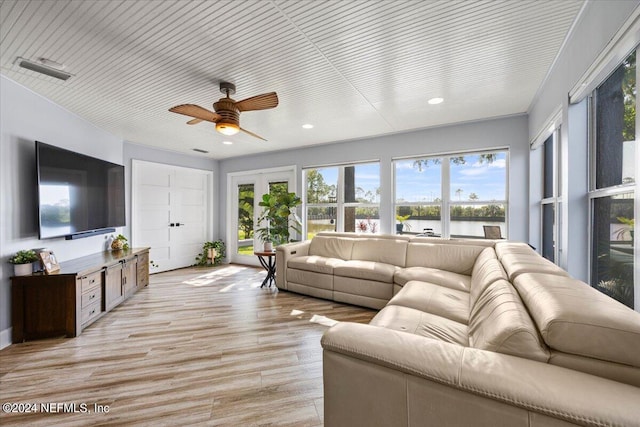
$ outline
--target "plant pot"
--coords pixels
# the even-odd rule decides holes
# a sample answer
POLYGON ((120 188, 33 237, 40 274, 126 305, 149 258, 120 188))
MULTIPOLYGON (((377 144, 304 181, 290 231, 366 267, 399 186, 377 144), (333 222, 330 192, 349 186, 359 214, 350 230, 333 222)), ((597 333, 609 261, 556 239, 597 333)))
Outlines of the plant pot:
POLYGON ((124 242, 118 238, 111 243, 111 249, 114 250, 122 250, 124 245, 124 242))
POLYGON ((263 250, 266 252, 272 252, 273 250, 273 246, 272 242, 264 242, 263 250))
POLYGON ((400 224, 396 224, 396 233, 398 234, 402 234, 404 226, 404 224, 398 223, 400 224))
POLYGON ((22 276, 31 275, 33 271, 33 265, 34 264, 31 263, 27 264, 14 264, 14 275, 17 276, 22 276))
POLYGON ((212 263, 217 255, 216 249, 214 248, 209 248, 211 249, 208 249, 207 257, 212 263))

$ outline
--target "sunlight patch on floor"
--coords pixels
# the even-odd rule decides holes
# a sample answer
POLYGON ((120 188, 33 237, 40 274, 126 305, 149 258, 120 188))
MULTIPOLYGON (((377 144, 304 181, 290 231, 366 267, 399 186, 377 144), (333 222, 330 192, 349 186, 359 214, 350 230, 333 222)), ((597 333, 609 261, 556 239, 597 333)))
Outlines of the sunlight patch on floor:
MULTIPOLYGON (((205 286, 218 281, 222 280, 246 270, 247 270, 247 267, 235 266, 229 266, 222 269, 214 270, 201 275, 191 279, 182 282, 182 283, 197 287, 205 286)), ((230 288, 229 286, 224 289, 230 288)))
POLYGON ((219 290, 220 293, 224 293, 234 288, 237 284, 238 283, 233 283, 219 290))
POLYGON ((325 316, 319 315, 313 315, 310 320, 310 322, 319 324, 330 327, 335 325, 335 324, 339 323, 338 321, 331 319, 325 316))

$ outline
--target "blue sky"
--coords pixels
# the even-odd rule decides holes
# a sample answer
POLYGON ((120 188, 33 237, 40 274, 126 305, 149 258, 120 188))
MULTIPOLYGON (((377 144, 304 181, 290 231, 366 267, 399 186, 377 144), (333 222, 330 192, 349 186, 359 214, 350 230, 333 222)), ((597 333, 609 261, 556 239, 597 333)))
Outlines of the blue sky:
MULTIPOLYGON (((471 193, 475 193, 480 201, 504 200, 506 191, 506 153, 499 153, 495 161, 491 163, 480 163, 478 155, 465 155, 465 164, 461 165, 451 164, 450 171, 451 183, 450 188, 452 201, 467 201, 471 193), (463 190, 459 193, 455 193, 459 189, 463 190)), ((414 159, 396 161, 396 200, 403 200, 412 202, 427 201, 432 201, 436 198, 442 198, 441 191, 441 165, 430 163, 420 171, 413 166, 414 159)), ((365 192, 370 191, 375 194, 376 189, 380 186, 380 171, 378 163, 356 165, 355 175, 356 179, 356 187, 361 187, 365 192)), ((327 184, 337 184, 338 167, 319 168, 327 184)))

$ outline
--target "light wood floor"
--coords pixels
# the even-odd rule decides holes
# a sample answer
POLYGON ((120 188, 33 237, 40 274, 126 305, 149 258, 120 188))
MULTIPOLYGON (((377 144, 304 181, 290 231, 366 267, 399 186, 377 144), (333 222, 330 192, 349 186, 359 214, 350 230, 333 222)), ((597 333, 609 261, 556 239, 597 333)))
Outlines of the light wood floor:
POLYGON ((371 310, 259 287, 265 273, 261 269, 236 265, 228 265, 212 269, 192 268, 152 275, 150 285, 88 328, 78 337, 33 341, 8 347, 0 352, 0 402, 48 403, 76 403, 79 411, 83 402, 92 413, 0 414, 0 425, 59 426, 114 425, 212 425, 248 426, 279 425, 310 426, 323 425, 322 360, 320 338, 332 320, 339 321, 368 322, 376 312, 371 310), (109 413, 94 413, 94 404, 108 405, 109 413))

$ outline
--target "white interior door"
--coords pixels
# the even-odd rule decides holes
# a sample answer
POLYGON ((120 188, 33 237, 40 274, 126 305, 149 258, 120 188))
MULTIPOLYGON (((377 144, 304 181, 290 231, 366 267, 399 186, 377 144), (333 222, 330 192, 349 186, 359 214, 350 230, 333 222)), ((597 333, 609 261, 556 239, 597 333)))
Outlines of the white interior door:
POLYGON ((151 272, 164 271, 193 265, 196 257, 201 250, 204 242, 212 239, 212 198, 211 194, 212 172, 134 160, 133 164, 132 195, 132 245, 150 247, 150 258, 158 267, 151 266, 151 272))
POLYGON ((229 262, 252 265, 259 265, 257 258, 253 254, 254 250, 262 250, 262 243, 254 231, 259 228, 258 219, 263 209, 259 206, 263 194, 270 193, 276 188, 286 187, 289 192, 295 191, 295 167, 289 167, 278 170, 260 171, 254 171, 228 175, 228 215, 230 227, 227 233, 228 251, 229 262))

